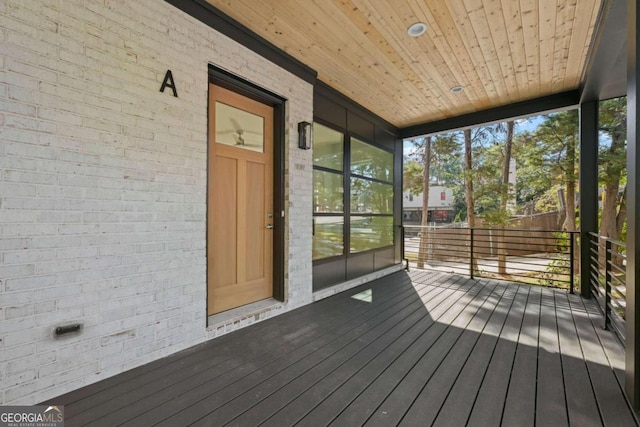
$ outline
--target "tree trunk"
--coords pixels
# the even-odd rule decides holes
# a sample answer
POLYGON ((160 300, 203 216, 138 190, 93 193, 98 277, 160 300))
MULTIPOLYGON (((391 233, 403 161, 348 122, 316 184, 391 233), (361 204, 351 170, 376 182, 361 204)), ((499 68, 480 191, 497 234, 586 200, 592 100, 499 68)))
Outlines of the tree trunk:
POLYGON ((425 147, 423 159, 424 164, 423 175, 423 183, 422 192, 423 196, 422 207, 422 214, 420 234, 420 240, 417 264, 417 268, 424 268, 424 265, 427 258, 428 240, 427 230, 428 220, 428 207, 429 199, 430 177, 431 149, 431 137, 425 137, 425 147))
POLYGON ((465 171, 464 175, 465 189, 465 196, 467 208, 467 221, 469 228, 474 228, 475 224, 473 188, 472 165, 471 136, 471 130, 467 128, 464 132, 465 156, 465 171))
MULTIPOLYGON (((623 210, 623 204, 618 205, 621 201, 618 196, 619 188, 623 170, 610 162, 606 167, 605 171, 604 196, 601 219, 600 234, 615 240, 619 240, 623 224, 619 223, 619 217, 618 206, 623 210)), ((614 157, 617 153, 624 151, 624 136, 618 136, 621 132, 613 132, 611 144, 608 150, 610 157, 614 157)), ((626 216, 626 203, 624 206, 626 216)), ((626 186, 624 194, 626 198, 626 186)))
POLYGON ((566 216, 565 220, 564 227, 567 231, 576 231, 576 227, 575 224, 576 220, 575 205, 575 180, 566 182, 566 216))
POLYGON ((503 186, 501 190, 500 205, 500 210, 506 213, 506 208, 508 200, 509 192, 509 173, 513 139, 514 129, 514 121, 507 121, 507 134, 505 144, 504 165, 503 163, 502 182, 503 186))
POLYGON ((567 145, 567 151, 566 155, 567 161, 567 169, 565 170, 566 178, 566 188, 565 197, 566 215, 564 224, 564 228, 568 231, 576 231, 575 192, 577 176, 575 171, 576 151, 576 142, 574 138, 569 138, 567 145))
POLYGON ((623 227, 626 220, 627 209, 626 200, 627 190, 627 186, 625 185, 624 189, 620 197, 619 206, 616 223, 616 228, 618 239, 620 239, 622 232, 623 227))
MULTIPOLYGON (((465 129, 464 132, 465 160, 465 172, 464 174, 465 196, 467 207, 467 219, 468 227, 471 229, 475 227, 475 216, 474 212, 475 208, 473 192, 473 182, 471 138, 471 129, 465 129)), ((470 260, 472 271, 478 271, 478 267, 476 257, 470 260)))
MULTIPOLYGON (((507 218, 507 205, 509 193, 509 173, 513 139, 514 127, 514 121, 507 121, 507 132, 505 144, 504 164, 503 165, 502 184, 500 202, 501 217, 507 218)), ((506 275, 506 268, 507 254, 504 229, 505 224, 501 222, 498 234, 498 274, 502 275, 506 275)))
MULTIPOLYGON (((611 237, 616 240, 621 240, 622 231, 624 224, 626 220, 627 209, 626 200, 627 187, 626 184, 622 193, 619 198, 618 205, 619 206, 615 222, 615 237, 611 237)), ((612 263, 624 270, 623 265, 623 257, 619 256, 612 256, 612 263)), ((620 249, 619 247, 616 247, 616 251, 620 249)))
POLYGON ((600 233, 603 236, 618 240, 619 236, 617 224, 617 214, 616 209, 618 201, 618 180, 612 179, 605 182, 604 194, 604 198, 602 206, 602 211, 600 233))

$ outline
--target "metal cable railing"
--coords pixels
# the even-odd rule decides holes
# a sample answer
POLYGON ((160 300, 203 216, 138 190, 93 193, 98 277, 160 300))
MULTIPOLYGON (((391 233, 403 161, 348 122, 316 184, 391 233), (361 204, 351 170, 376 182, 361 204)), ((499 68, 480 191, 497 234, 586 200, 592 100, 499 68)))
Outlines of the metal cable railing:
POLYGON ((518 282, 564 288, 574 292, 577 264, 575 243, 578 233, 565 231, 500 228, 454 228, 411 226, 404 226, 404 255, 411 267, 441 270, 478 277, 498 278, 518 282))
POLYGON ((626 244, 622 242, 605 237, 595 233, 589 233, 589 250, 590 262, 589 272, 590 282, 589 286, 591 293, 597 301, 604 318, 604 328, 613 330, 623 343, 625 342, 626 294, 626 244))

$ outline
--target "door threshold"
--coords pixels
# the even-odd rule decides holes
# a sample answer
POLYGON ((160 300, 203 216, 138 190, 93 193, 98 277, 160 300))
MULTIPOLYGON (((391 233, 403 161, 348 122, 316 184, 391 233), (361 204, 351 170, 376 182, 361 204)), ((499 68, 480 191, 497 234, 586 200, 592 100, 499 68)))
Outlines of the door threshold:
MULTIPOLYGON (((211 315, 207 316, 207 330, 214 330, 223 328, 225 333, 268 318, 282 311, 284 303, 273 298, 268 298, 259 301, 211 315)), ((219 330, 217 334, 221 334, 219 330)))

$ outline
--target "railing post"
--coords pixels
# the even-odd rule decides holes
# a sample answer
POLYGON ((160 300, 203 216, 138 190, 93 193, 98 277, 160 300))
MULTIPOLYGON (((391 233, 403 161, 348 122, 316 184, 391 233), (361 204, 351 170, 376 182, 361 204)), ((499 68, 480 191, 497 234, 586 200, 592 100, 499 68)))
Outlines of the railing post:
POLYGON ((474 229, 470 227, 470 263, 469 267, 470 273, 470 279, 474 279, 473 263, 474 255, 474 229))
POLYGON ((569 232, 570 248, 570 252, 569 257, 570 261, 570 294, 574 294, 574 275, 575 271, 574 266, 574 240, 575 234, 571 232, 569 232))
POLYGON ((402 225, 400 225, 401 235, 402 244, 401 247, 401 259, 405 261, 405 267, 406 271, 410 271, 409 262, 408 258, 406 258, 406 250, 405 246, 406 242, 405 235, 405 227, 402 225))
POLYGON ((405 236, 405 229, 403 225, 401 225, 399 226, 400 230, 400 236, 402 244, 401 245, 401 259, 403 260, 406 258, 405 253, 406 249, 405 247, 406 243, 405 236))
POLYGON ((611 278, 612 250, 612 245, 610 240, 606 238, 605 243, 605 292, 604 315, 604 329, 607 330, 610 323, 610 316, 611 312, 610 306, 611 290, 612 276, 611 278))

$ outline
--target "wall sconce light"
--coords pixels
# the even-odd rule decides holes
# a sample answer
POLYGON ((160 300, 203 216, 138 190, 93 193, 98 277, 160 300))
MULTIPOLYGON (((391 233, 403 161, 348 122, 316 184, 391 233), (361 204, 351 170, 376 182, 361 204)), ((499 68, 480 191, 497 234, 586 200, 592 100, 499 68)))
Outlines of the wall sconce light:
POLYGON ((304 121, 298 123, 298 145, 300 149, 304 149, 306 150, 311 149, 312 145, 312 138, 311 123, 304 121))

